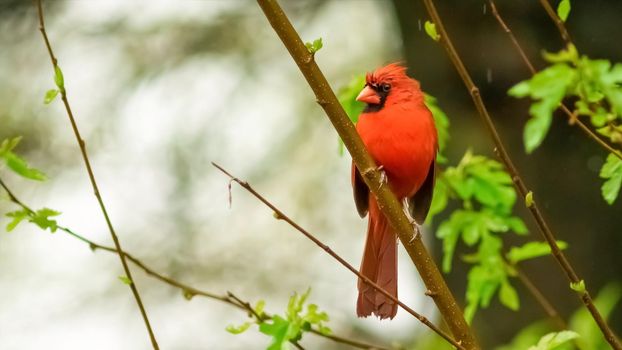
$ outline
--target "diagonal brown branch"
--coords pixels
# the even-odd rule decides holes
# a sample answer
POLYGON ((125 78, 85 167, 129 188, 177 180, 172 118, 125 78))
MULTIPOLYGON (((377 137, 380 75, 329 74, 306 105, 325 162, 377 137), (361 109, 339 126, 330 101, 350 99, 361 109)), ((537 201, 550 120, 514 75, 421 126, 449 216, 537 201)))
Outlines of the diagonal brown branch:
MULTIPOLYGON (((429 14, 441 36, 440 41, 445 49, 470 93, 479 114, 494 143, 495 151, 502 161, 512 178, 515 188, 522 198, 526 197, 528 190, 505 148, 483 101, 478 88, 475 84, 454 47, 445 29, 432 0, 423 0, 429 14)), ((544 218, 536 202, 535 200, 528 208, 534 218, 541 233, 551 248, 552 253, 570 282, 578 284, 581 280, 557 244, 555 237, 544 218)), ((582 301, 600 328, 605 338, 615 350, 620 350, 622 347, 612 331, 596 307, 587 289, 579 294, 582 301)))
POLYGON ((339 255, 309 232, 303 228, 285 214, 273 204, 260 194, 254 190, 248 182, 239 179, 217 164, 212 161, 212 165, 228 176, 230 180, 237 183, 268 207, 273 210, 277 219, 283 220, 316 244, 330 255, 342 265, 368 284, 394 302, 421 322, 446 340, 459 349, 464 349, 459 343, 454 340, 446 333, 436 326, 424 316, 416 312, 396 298, 391 294, 367 277, 362 274, 339 255))
MULTIPOLYGON (((255 312, 247 301, 241 299, 229 292, 225 295, 221 295, 196 288, 159 273, 131 254, 126 252, 122 252, 125 257, 141 269, 148 275, 182 291, 185 298, 190 299, 195 296, 200 296, 220 301, 247 312, 260 323, 273 317, 269 314, 264 312, 260 315, 255 312)), ((389 350, 388 348, 381 346, 369 344, 364 342, 336 335, 325 334, 314 328, 309 331, 318 336, 326 338, 339 343, 349 345, 356 348, 372 350, 389 350)), ((101 250, 116 254, 117 250, 114 248, 96 243, 73 231, 70 228, 58 225, 57 229, 62 231, 75 238, 87 244, 92 251, 101 250)), ((11 201, 25 210, 31 215, 36 214, 33 210, 18 198, 0 177, 0 185, 7 193, 11 201)))
MULTIPOLYGON (((615 154, 618 158, 622 159, 622 152, 614 148, 593 132, 587 125, 577 118, 565 104, 561 102, 560 107, 567 117, 570 124, 579 126, 580 129, 590 138, 610 153, 615 154)), ((492 13, 503 30, 509 37, 524 63, 527 67, 532 75, 536 75, 537 71, 512 32, 499 13, 493 0, 489 0, 492 13)))
POLYGON ((416 235, 413 227, 404 213, 400 204, 388 186, 383 186, 381 175, 350 120, 342 108, 328 82, 316 63, 313 55, 309 51, 276 0, 257 0, 267 19, 287 49, 315 94, 318 104, 322 107, 352 156, 354 162, 361 173, 366 184, 376 198, 380 209, 385 216, 396 233, 417 269, 424 283, 447 325, 457 341, 467 349, 478 349, 479 346, 469 326, 464 319, 462 311, 445 282, 438 268, 422 242, 420 235, 416 235))
MULTIPOLYGON (((133 279, 119 240, 111 221, 100 193, 87 153, 85 143, 81 136, 68 100, 66 89, 63 87, 59 87, 62 100, 66 110, 70 123, 79 146, 82 157, 94 192, 107 225, 125 273, 130 282, 129 285, 138 306, 150 339, 153 348, 157 350, 159 347, 153 331, 146 311, 134 280, 133 279)), ((39 29, 45 42, 52 65, 55 71, 59 70, 58 61, 54 54, 46 32, 41 0, 36 0, 39 22, 39 29)))

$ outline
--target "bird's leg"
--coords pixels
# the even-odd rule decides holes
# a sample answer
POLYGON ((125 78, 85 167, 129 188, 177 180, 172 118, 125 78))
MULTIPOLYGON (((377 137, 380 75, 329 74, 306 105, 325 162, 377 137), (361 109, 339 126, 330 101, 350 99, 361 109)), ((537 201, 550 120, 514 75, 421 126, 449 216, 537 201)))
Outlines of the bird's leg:
POLYGON ((421 236, 420 228, 418 224, 417 224, 415 220, 411 220, 411 225, 413 225, 413 229, 414 231, 413 235, 409 241, 410 244, 421 236))
POLYGON ((413 227, 413 231, 414 231, 413 235, 409 241, 408 243, 411 243, 419 237, 421 233, 420 232, 419 224, 416 221, 410 214, 409 210, 408 209, 408 203, 404 198, 403 205, 403 210, 410 223, 413 227))
POLYGON ((385 171, 384 170, 384 166, 382 165, 380 165, 375 169, 380 172, 380 186, 386 185, 388 183, 388 179, 385 171))

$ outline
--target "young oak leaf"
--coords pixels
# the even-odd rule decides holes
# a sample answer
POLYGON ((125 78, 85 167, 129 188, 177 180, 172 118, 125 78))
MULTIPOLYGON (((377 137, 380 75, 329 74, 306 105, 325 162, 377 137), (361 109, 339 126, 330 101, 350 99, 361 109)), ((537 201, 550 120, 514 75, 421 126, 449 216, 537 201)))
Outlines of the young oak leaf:
POLYGON ((57 228, 57 221, 49 218, 52 217, 61 215, 61 212, 56 211, 52 209, 47 208, 43 208, 36 211, 29 219, 29 221, 35 224, 44 230, 49 229, 52 233, 56 232, 57 228))

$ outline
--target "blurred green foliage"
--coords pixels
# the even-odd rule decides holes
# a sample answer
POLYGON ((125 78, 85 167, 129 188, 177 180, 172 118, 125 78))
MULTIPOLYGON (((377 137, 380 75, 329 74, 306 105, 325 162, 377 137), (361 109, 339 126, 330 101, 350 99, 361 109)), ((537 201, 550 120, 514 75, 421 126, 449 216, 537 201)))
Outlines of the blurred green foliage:
MULTIPOLYGON (((579 54, 571 43, 567 48, 557 53, 545 53, 544 57, 551 65, 536 74, 530 79, 521 82, 512 87, 508 92, 513 97, 530 97, 535 101, 528 110, 531 117, 525 125, 523 137, 526 151, 530 153, 540 146, 549 131, 552 122, 553 114, 565 97, 574 99, 574 109, 573 114, 575 118, 588 117, 593 128, 612 143, 622 145, 622 63, 613 64, 607 60, 590 58, 579 54)), ((603 198, 610 204, 614 203, 619 193, 622 180, 622 153, 617 151, 618 155, 610 154, 600 173, 601 178, 606 179, 601 188, 603 198)))

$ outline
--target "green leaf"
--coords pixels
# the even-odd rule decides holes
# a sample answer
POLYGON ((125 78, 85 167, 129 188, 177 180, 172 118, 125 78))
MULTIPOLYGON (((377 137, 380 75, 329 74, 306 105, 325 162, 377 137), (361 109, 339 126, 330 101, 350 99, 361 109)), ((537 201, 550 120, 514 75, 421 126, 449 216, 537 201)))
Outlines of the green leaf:
POLYGON ((19 136, 11 139, 5 139, 0 145, 0 158, 4 160, 6 164, 12 171, 21 176, 29 179, 41 181, 46 180, 47 178, 44 173, 39 170, 34 168, 30 168, 25 160, 13 152, 13 151, 20 142, 23 137, 19 136))
POLYGON ((312 288, 308 288, 306 292, 299 296, 296 292, 289 300, 287 311, 288 319, 292 319, 294 315, 297 315, 303 310, 304 304, 306 300, 310 294, 312 288))
POLYGON ((338 99, 344 110, 352 122, 356 123, 360 114, 363 110, 365 106, 364 102, 356 101, 356 98, 363 88, 365 84, 365 74, 354 76, 347 85, 339 89, 338 94, 337 92, 338 99))
POLYGON ((123 283, 127 285, 131 285, 133 283, 131 279, 124 275, 120 275, 122 276, 118 276, 119 280, 123 283))
POLYGON ((45 93, 44 100, 44 104, 48 104, 52 102, 55 98, 58 95, 59 91, 58 89, 50 89, 45 93))
POLYGON ((558 5, 557 9, 557 13, 560 19, 564 22, 567 20, 569 14, 571 9, 571 5, 570 0, 562 0, 558 5))
POLYGON ((613 154, 609 154, 604 165, 602 167, 600 173, 600 178, 606 179, 601 188, 601 192, 603 197, 608 204, 613 204, 617 198, 622 184, 622 160, 613 154))
POLYGON ((491 300, 498 288, 507 281, 507 275, 504 263, 500 256, 502 246, 502 242, 498 237, 490 235, 485 235, 482 239, 478 252, 478 259, 481 264, 473 266, 469 272, 466 295, 467 305, 465 309, 465 319, 470 323, 477 310, 480 306, 485 308, 489 306, 491 300))
MULTIPOLYGON (((328 314, 319 310, 318 306, 314 304, 310 304, 306 306, 306 312, 302 312, 305 308, 305 303, 311 293, 310 287, 306 292, 300 295, 296 292, 290 297, 284 317, 275 314, 271 319, 261 323, 259 327, 261 332, 272 337, 272 342, 268 349, 277 349, 279 350, 287 348, 287 343, 291 341, 299 341, 305 332, 311 331, 313 329, 323 334, 330 334, 331 330, 323 323, 328 322, 329 318, 328 314)), ((262 314, 265 303, 260 300, 255 307, 255 310, 258 314, 262 314)))
POLYGON ((529 80, 520 83, 516 85, 507 92, 512 96, 519 97, 530 96, 537 101, 530 108, 529 112, 532 117, 527 123, 524 130, 523 136, 526 152, 530 153, 541 144, 549 129, 551 124, 553 111, 557 108, 569 89, 573 86, 577 77, 577 71, 568 65, 563 63, 557 63, 537 73, 529 80))
POLYGON ((56 85, 59 89, 60 91, 64 91, 64 77, 61 68, 57 65, 55 65, 55 73, 54 80, 56 85))
POLYGON ((508 94, 513 97, 520 98, 528 96, 530 94, 531 88, 528 80, 519 83, 515 85, 511 88, 508 90, 508 94))
POLYGON ((256 313, 259 315, 263 315, 265 306, 265 301, 263 300, 259 300, 255 306, 254 309, 255 313, 256 313))
POLYGON ((227 332, 234 334, 240 334, 246 331, 252 324, 251 322, 246 322, 238 326, 233 325, 229 325, 225 328, 227 332))
POLYGON ((525 126, 523 134, 523 140, 525 147, 525 149, 528 154, 533 152, 542 143, 548 132, 552 121, 552 113, 555 107, 551 107, 548 103, 543 101, 533 104, 529 111, 533 114, 537 114, 537 116, 528 120, 525 126))
POLYGON ((548 334, 544 336, 538 341, 537 345, 532 346, 527 350, 552 350, 558 347, 563 344, 579 337, 578 333, 571 331, 566 330, 559 332, 553 332, 548 334))
POLYGON ((309 42, 305 43, 305 45, 311 54, 315 54, 318 51, 323 47, 322 38, 318 38, 311 43, 309 42))
MULTIPOLYGON (((511 264, 515 264, 525 260, 527 260, 543 256, 549 255, 551 252, 550 246, 545 242, 535 242, 529 242, 521 246, 517 247, 512 247, 506 255, 507 258, 511 264)), ((563 241, 557 241, 557 244, 560 249, 563 250, 567 248, 567 243, 563 241)))
POLYGON ((547 332, 551 331, 550 323, 547 319, 547 321, 538 321, 533 323, 522 329, 513 337, 511 343, 495 348, 495 350, 518 350, 527 349, 534 344, 538 342, 540 338, 546 334, 547 332))
POLYGON ((512 231, 519 235, 526 235, 528 232, 527 228, 523 220, 518 217, 509 217, 505 219, 506 223, 512 231))
POLYGON ((562 50, 557 53, 543 52, 543 56, 546 61, 552 63, 571 63, 575 64, 579 61, 579 56, 578 52, 576 48, 573 44, 568 44, 565 50, 562 50))
POLYGON ((12 218, 12 220, 6 227, 7 232, 10 232, 14 230, 23 220, 29 216, 29 212, 25 209, 21 209, 16 211, 10 212, 6 214, 7 217, 12 218))
POLYGON ((570 288, 580 294, 582 294, 586 292, 586 289, 584 280, 580 280, 579 282, 571 282, 570 284, 570 288))
POLYGON ((426 31, 427 35, 435 41, 439 41, 440 39, 440 34, 437 33, 436 27, 435 23, 434 23, 430 21, 426 21, 424 25, 425 33, 426 31))
POLYGON ((454 252, 460 233, 464 216, 460 214, 462 210, 458 210, 453 212, 449 219, 441 223, 437 231, 437 237, 443 240, 443 255, 442 268, 443 272, 448 273, 451 271, 451 264, 454 252))
POLYGON ((510 283, 506 281, 506 282, 502 283, 499 293, 499 299, 501 303, 511 310, 516 311, 520 308, 520 302, 517 291, 512 287, 510 283))
POLYGON ((44 208, 36 211, 29 219, 29 221, 35 224, 44 230, 49 229, 52 233, 56 232, 57 228, 57 221, 49 218, 51 217, 58 216, 62 213, 48 208, 44 208))
POLYGON ((6 154, 10 152, 18 145, 22 138, 22 136, 17 136, 17 137, 10 139, 4 139, 0 145, 0 157, 4 157, 6 154))
POLYGON ((28 163, 22 158, 13 152, 9 152, 4 155, 5 162, 10 169, 17 174, 25 178, 38 181, 45 181, 47 178, 45 174, 38 169, 29 167, 28 163))
POLYGON ((498 288, 500 284, 500 279, 495 276, 494 272, 482 265, 477 265, 471 269, 468 275, 468 282, 466 295, 467 305, 465 309, 464 316, 468 323, 471 322, 479 306, 487 307, 494 293, 498 288))
POLYGON ((260 324, 259 327, 260 332, 272 337, 272 341, 267 350, 282 350, 289 340, 287 337, 288 330, 291 322, 289 322, 278 315, 274 315, 270 321, 271 322, 265 322, 260 324))

